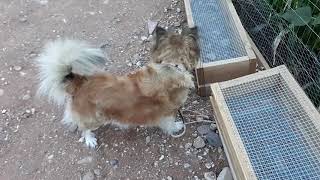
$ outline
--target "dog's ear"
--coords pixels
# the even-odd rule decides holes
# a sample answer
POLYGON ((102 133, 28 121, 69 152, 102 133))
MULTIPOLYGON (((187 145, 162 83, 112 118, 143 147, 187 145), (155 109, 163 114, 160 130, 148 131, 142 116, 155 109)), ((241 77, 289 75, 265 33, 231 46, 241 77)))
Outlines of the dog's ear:
POLYGON ((159 38, 167 33, 167 31, 163 28, 159 26, 158 25, 153 33, 153 35, 154 35, 159 38))
POLYGON ((167 34, 167 31, 163 28, 159 26, 157 26, 154 31, 153 34, 153 47, 152 49, 153 51, 157 49, 159 44, 160 40, 161 37, 167 34))
POLYGON ((184 35, 194 37, 196 40, 198 37, 198 29, 196 26, 192 28, 187 27, 183 28, 182 33, 184 35))

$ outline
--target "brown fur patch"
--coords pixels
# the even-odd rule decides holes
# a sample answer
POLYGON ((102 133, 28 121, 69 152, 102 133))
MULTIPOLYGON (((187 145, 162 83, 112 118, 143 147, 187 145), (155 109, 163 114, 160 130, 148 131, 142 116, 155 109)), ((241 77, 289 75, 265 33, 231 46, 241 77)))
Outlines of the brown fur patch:
POLYGON ((114 121, 121 124, 138 125, 157 125, 161 118, 175 115, 178 109, 182 106, 186 99, 189 91, 193 86, 192 76, 187 72, 181 72, 171 65, 159 64, 151 64, 139 70, 124 76, 116 76, 108 74, 100 74, 80 79, 76 79, 67 87, 73 90, 69 91, 73 97, 72 100, 72 112, 77 115, 80 129, 95 129, 105 123, 114 121))

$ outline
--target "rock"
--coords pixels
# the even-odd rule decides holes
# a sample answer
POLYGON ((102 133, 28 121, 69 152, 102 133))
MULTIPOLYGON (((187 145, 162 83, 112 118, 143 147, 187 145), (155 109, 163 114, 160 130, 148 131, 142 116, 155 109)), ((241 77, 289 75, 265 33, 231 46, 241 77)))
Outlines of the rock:
POLYGON ((176 10, 177 13, 180 13, 181 11, 180 7, 179 9, 178 7, 176 10))
POLYGON ((198 137, 194 139, 193 146, 198 149, 201 148, 203 148, 205 145, 205 143, 203 139, 199 136, 198 137))
POLYGON ((19 22, 23 23, 27 22, 27 18, 28 17, 24 16, 19 18, 19 22))
POLYGON ((130 67, 132 67, 133 64, 131 63, 126 64, 130 67))
POLYGON ((140 67, 141 66, 141 62, 139 60, 137 63, 136 61, 136 66, 140 67))
POLYGON ((213 123, 211 124, 210 125, 210 129, 213 131, 217 130, 217 125, 213 123))
POLYGON ((4 109, 0 112, 3 114, 4 114, 8 111, 5 109, 4 109))
POLYGON ((180 27, 181 25, 181 23, 179 22, 175 22, 174 25, 176 27, 180 27))
POLYGON ((22 99, 23 100, 27 100, 31 98, 32 97, 28 94, 27 94, 23 96, 22 99))
POLYGON ((50 154, 47 158, 49 159, 47 160, 52 160, 54 156, 53 154, 51 156, 50 154))
POLYGON ((186 143, 185 146, 184 146, 186 150, 191 148, 192 147, 192 143, 186 143))
POLYGON ((224 167, 226 168, 222 168, 224 169, 222 170, 217 178, 217 180, 233 180, 233 178, 229 167, 224 167))
POLYGON ((141 40, 143 41, 147 41, 145 40, 149 39, 145 36, 141 36, 141 40))
POLYGON ((20 66, 15 66, 12 68, 16 71, 21 71, 22 69, 22 67, 20 66))
POLYGON ((2 89, 0 89, 0 96, 3 96, 4 94, 4 90, 2 89))
POLYGON ((183 165, 185 169, 192 167, 191 166, 191 165, 187 163, 183 163, 185 164, 183 165))
POLYGON ((216 175, 212 172, 205 172, 204 175, 205 180, 216 180, 216 175))
POLYGON ((202 125, 198 127, 197 130, 200 135, 203 136, 207 134, 211 131, 210 126, 211 125, 202 125))
POLYGON ((151 138, 152 137, 148 136, 146 138, 146 144, 149 144, 151 140, 151 138))
POLYGON ((31 110, 31 114, 34 115, 36 111, 35 108, 32 108, 31 110))
POLYGON ((78 161, 77 164, 82 164, 80 165, 84 164, 88 164, 92 162, 93 160, 94 159, 90 156, 86 157, 78 161))
POLYGON ((94 174, 90 171, 86 173, 82 178, 82 180, 94 180, 94 174))
POLYGON ((172 180, 174 179, 170 176, 167 176, 167 180, 172 180))
POLYGON ((101 174, 101 173, 100 169, 94 169, 93 171, 95 175, 100 176, 101 174))
POLYGON ((115 159, 114 159, 110 161, 110 165, 115 168, 117 168, 119 165, 119 160, 115 159))
POLYGON ((148 20, 147 25, 148 29, 148 33, 151 35, 154 31, 156 28, 158 24, 158 23, 159 22, 155 21, 148 20))
POLYGON ((104 0, 103 3, 104 4, 109 4, 109 0, 104 0))
POLYGON ((223 146, 220 138, 218 134, 217 134, 212 131, 209 132, 209 133, 205 135, 205 138, 209 145, 213 146, 214 147, 221 147, 223 146))
POLYGON ((222 148, 220 147, 218 147, 218 153, 221 154, 222 152, 222 148))
POLYGON ((212 162, 207 162, 206 164, 205 162, 205 167, 208 169, 212 169, 210 168, 214 167, 214 163, 212 162))
POLYGON ((163 160, 164 159, 164 155, 161 155, 159 159, 159 161, 163 160))

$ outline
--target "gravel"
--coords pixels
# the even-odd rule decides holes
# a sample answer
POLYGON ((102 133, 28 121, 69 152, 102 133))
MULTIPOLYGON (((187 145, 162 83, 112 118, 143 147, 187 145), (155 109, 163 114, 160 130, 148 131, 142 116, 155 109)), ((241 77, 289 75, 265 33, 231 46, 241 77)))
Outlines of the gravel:
POLYGON ((202 139, 199 135, 198 137, 194 139, 193 144, 193 146, 197 149, 199 149, 205 147, 205 144, 206 146, 204 139, 203 141, 203 137, 202 139))

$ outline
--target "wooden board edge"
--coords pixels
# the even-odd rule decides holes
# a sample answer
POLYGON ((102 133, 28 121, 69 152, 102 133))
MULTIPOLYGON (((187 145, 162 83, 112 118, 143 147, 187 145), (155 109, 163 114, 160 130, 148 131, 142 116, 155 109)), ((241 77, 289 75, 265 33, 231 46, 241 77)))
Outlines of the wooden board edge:
POLYGON ((226 81, 220 83, 220 87, 223 88, 227 88, 229 87, 238 85, 244 83, 256 80, 273 75, 278 74, 280 74, 282 68, 286 66, 284 65, 283 65, 263 71, 258 72, 253 74, 251 74, 241 77, 226 81))
POLYGON ((195 26, 194 20, 193 19, 190 1, 193 1, 191 0, 184 0, 184 3, 187 20, 188 26, 190 28, 194 28, 195 26))
POLYGON ((302 88, 294 78, 293 76, 288 69, 284 66, 282 66, 280 70, 280 73, 283 79, 284 79, 288 86, 291 91, 297 99, 305 111, 313 122, 319 132, 320 130, 320 120, 319 122, 320 116, 319 112, 317 109, 306 94, 302 88))
POLYGON ((242 57, 233 58, 222 60, 206 63, 202 63, 197 65, 197 68, 205 68, 213 66, 217 66, 229 64, 240 62, 247 61, 248 61, 251 59, 247 56, 240 56, 242 57))
POLYGON ((244 145, 236 128, 234 122, 233 124, 232 118, 227 106, 219 85, 219 82, 211 85, 212 94, 211 98, 211 102, 216 116, 216 122, 219 129, 220 134, 223 138, 225 140, 226 146, 229 152, 230 157, 230 163, 232 164, 234 171, 234 175, 237 179, 250 180, 256 180, 257 178, 252 167, 248 154, 246 153, 244 145))
POLYGON ((255 44, 252 39, 249 35, 248 33, 247 35, 248 39, 251 45, 253 50, 256 55, 257 59, 257 63, 261 66, 262 66, 266 69, 270 69, 270 66, 269 65, 260 51, 255 44))
POLYGON ((251 59, 255 59, 256 57, 256 56, 251 46, 251 44, 248 39, 248 37, 246 31, 243 26, 239 17, 233 4, 231 0, 225 0, 225 3, 226 1, 230 13, 232 17, 235 24, 236 28, 239 33, 241 39, 245 47, 246 52, 249 58, 251 59))

